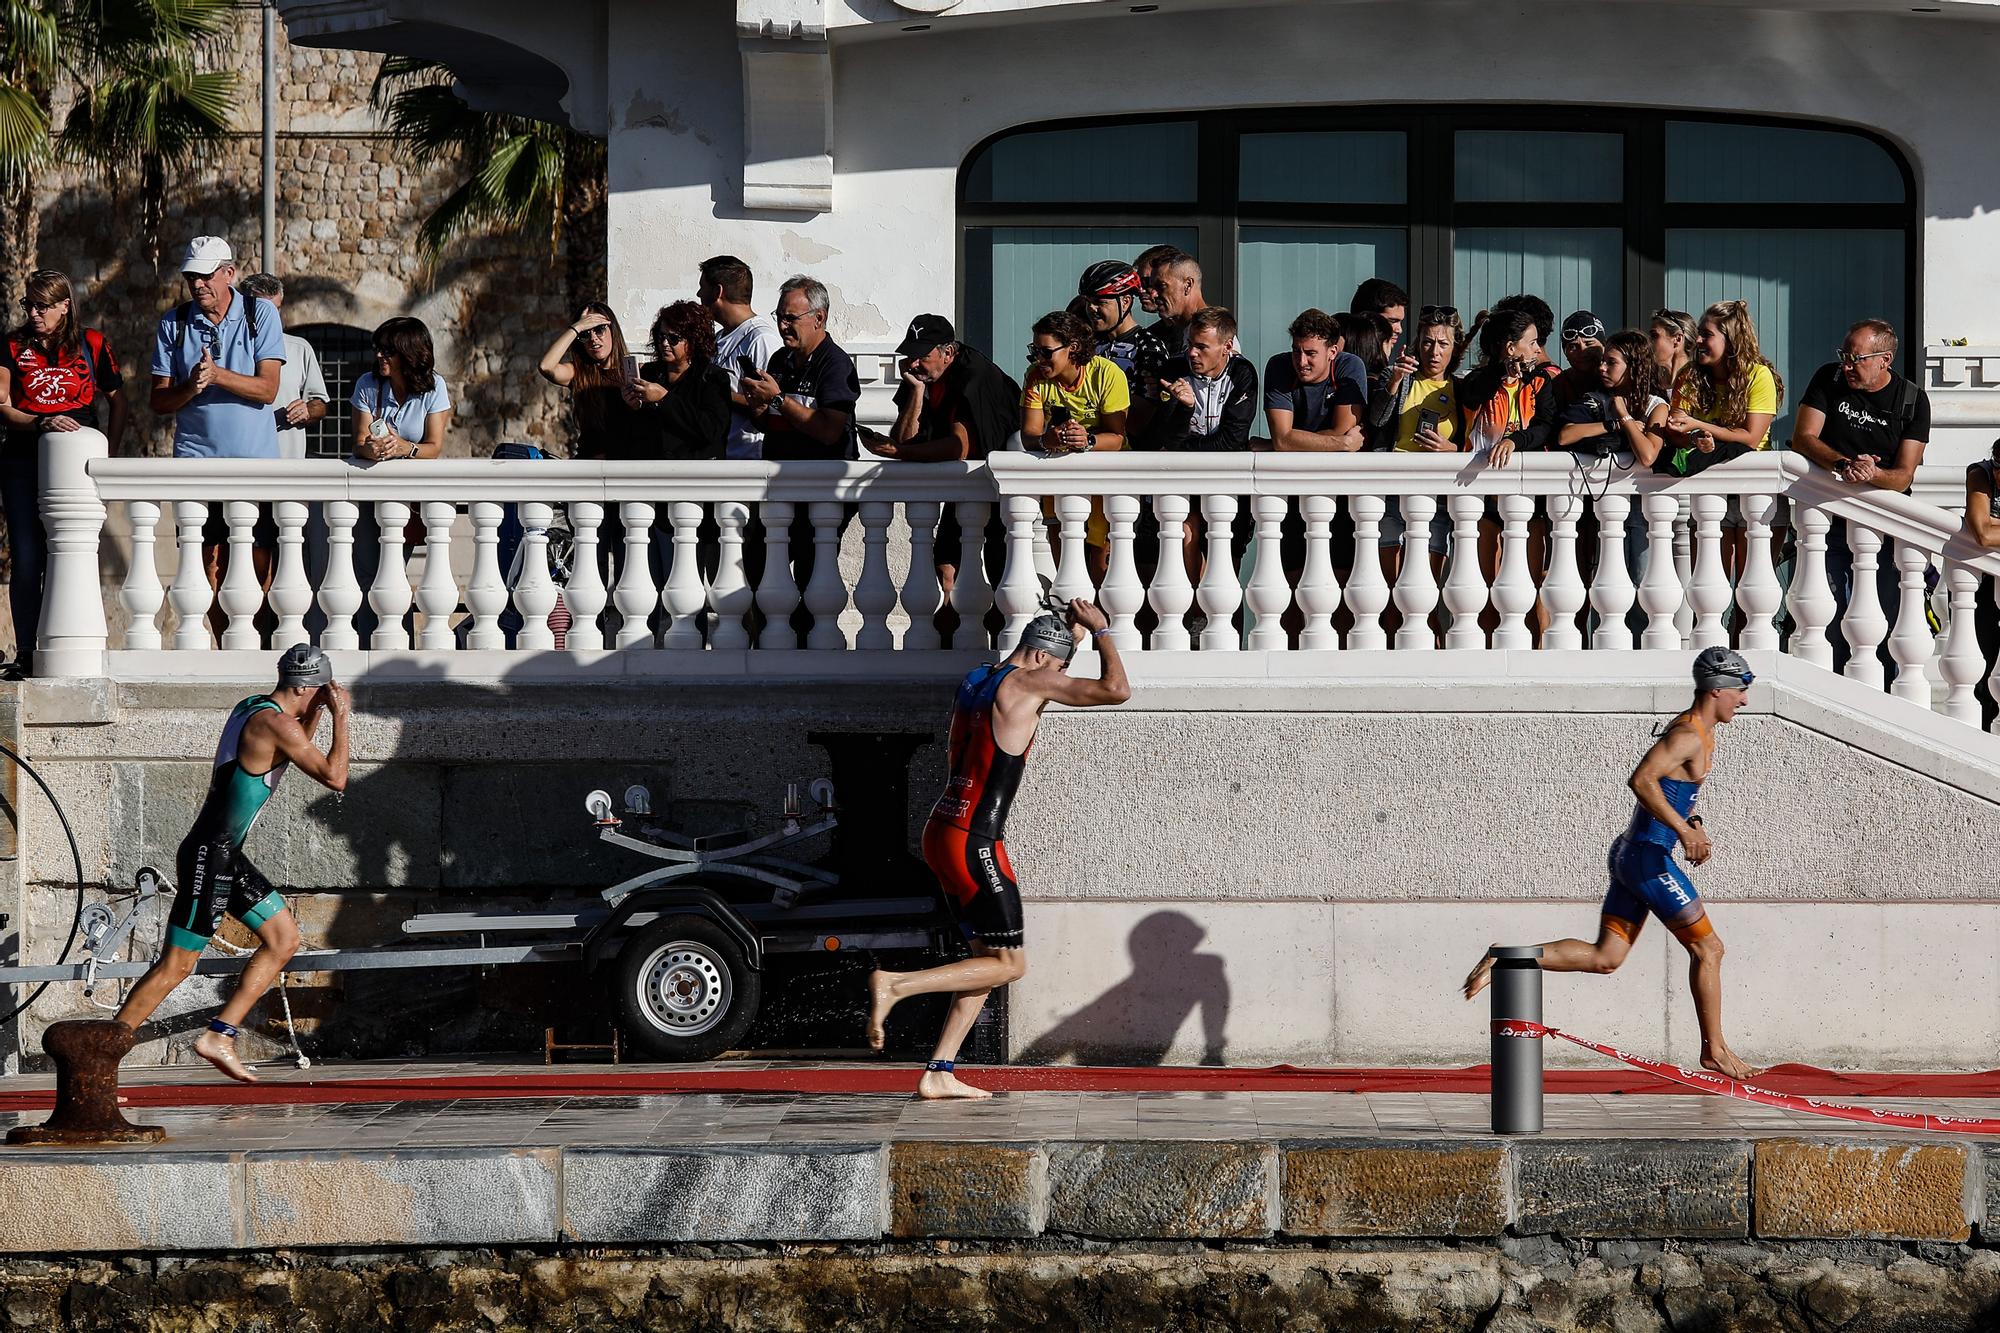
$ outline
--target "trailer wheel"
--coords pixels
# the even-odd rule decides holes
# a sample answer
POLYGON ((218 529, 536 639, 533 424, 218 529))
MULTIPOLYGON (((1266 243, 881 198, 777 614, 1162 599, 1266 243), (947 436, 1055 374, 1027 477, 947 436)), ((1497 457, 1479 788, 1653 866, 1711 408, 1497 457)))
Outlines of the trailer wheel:
POLYGON ((761 976, 748 965, 739 946, 716 924, 700 916, 686 915, 660 919, 632 935, 616 958, 612 973, 619 1016, 635 1047, 653 1058, 671 1061, 698 1061, 712 1058, 739 1044, 754 1019, 761 997, 761 976))

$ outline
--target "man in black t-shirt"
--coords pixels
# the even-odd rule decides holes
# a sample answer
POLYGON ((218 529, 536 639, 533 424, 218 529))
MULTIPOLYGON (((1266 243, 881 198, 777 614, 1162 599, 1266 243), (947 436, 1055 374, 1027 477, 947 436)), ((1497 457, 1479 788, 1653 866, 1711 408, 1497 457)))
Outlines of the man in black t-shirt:
POLYGON ((827 335, 828 297, 823 284, 802 275, 789 280, 782 286, 775 314, 783 344, 763 373, 743 373, 742 390, 755 421, 766 433, 762 457, 767 460, 856 459, 855 415, 860 393, 858 375, 851 358, 827 335))
MULTIPOLYGON (((1908 493, 1931 429, 1931 408, 1924 390, 1896 373, 1894 365, 1899 343, 1892 325, 1871 318, 1853 324, 1846 336, 1838 361, 1819 368, 1802 397, 1790 447, 1846 484, 1908 493)), ((1845 521, 1835 516, 1827 536, 1827 570, 1838 609, 1831 638, 1835 670, 1844 669, 1849 654, 1846 638, 1837 628, 1852 596, 1853 568, 1845 521)), ((1893 628, 1899 611, 1900 589, 1893 544, 1885 537, 1878 558, 1877 582, 1881 609, 1893 628)), ((1885 643, 1877 652, 1893 674, 1885 643)))

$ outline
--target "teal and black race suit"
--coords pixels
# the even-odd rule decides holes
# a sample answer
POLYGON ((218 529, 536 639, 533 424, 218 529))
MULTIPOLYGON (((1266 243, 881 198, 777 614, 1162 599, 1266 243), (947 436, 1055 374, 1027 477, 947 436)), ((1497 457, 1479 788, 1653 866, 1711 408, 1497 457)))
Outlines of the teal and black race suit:
POLYGON ((225 910, 254 930, 285 907, 283 899, 242 853, 242 845, 288 765, 280 759, 266 772, 253 773, 244 768, 239 754, 244 727, 259 711, 282 711, 271 698, 259 695, 243 700, 232 710, 219 742, 207 796, 192 828, 177 852, 177 891, 169 912, 168 946, 200 952, 214 933, 225 910))

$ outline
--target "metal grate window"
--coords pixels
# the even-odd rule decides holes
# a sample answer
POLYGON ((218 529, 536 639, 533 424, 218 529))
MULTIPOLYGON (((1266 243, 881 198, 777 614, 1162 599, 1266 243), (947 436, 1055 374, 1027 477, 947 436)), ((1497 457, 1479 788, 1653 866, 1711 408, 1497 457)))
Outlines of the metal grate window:
POLYGON ((340 458, 349 452, 351 440, 351 397, 356 379, 373 367, 373 334, 368 330, 337 324, 310 324, 287 330, 307 340, 318 356, 329 397, 327 416, 307 427, 307 458, 340 458))

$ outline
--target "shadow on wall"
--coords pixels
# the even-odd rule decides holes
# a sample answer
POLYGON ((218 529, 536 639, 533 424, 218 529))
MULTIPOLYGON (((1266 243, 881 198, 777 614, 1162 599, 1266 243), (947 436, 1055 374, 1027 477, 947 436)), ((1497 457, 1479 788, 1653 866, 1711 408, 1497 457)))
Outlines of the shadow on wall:
POLYGON ((1192 1012, 1200 1009, 1204 1044, 1202 1066, 1224 1066, 1225 1033, 1231 998, 1225 960, 1218 954, 1195 952, 1207 933, 1197 921, 1180 911, 1160 911, 1143 918, 1133 929, 1127 942, 1132 961, 1132 974, 1066 1017, 1016 1055, 1017 1064, 1036 1065, 1064 1061, 1152 1066, 1163 1064, 1176 1036, 1192 1012))

